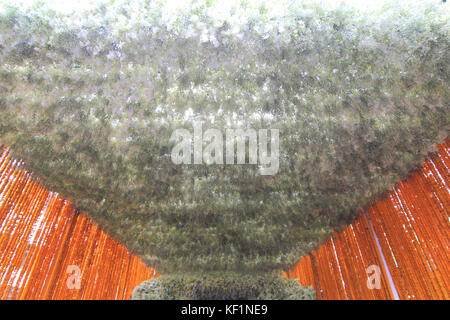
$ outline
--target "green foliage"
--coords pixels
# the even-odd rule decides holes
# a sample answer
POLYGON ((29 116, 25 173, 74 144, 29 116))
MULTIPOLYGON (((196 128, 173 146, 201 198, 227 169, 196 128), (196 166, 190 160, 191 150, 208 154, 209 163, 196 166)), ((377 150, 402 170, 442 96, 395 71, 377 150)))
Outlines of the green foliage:
POLYGON ((303 287, 294 279, 283 279, 279 277, 263 277, 244 275, 239 276, 209 277, 179 276, 181 275, 167 276, 162 276, 143 282, 134 289, 131 299, 134 300, 310 300, 315 299, 315 295, 314 290, 310 287, 303 287))
POLYGON ((184 10, 171 13, 158 1, 116 2, 67 15, 38 4, 29 10, 4 5, 0 18, 0 144, 8 145, 46 185, 72 201, 76 207, 85 211, 110 234, 125 244, 161 273, 222 271, 277 274, 294 263, 336 229, 353 219, 357 210, 387 190, 420 164, 427 152, 449 133, 449 22, 446 4, 425 2, 412 5, 386 6, 375 12, 360 12, 344 7, 324 8, 316 4, 240 5, 222 13, 214 3, 186 5, 184 10), (184 127, 192 131, 193 121, 203 121, 203 128, 280 128, 280 170, 275 176, 261 176, 255 165, 174 165, 170 158, 171 143, 169 139, 174 129, 184 127))

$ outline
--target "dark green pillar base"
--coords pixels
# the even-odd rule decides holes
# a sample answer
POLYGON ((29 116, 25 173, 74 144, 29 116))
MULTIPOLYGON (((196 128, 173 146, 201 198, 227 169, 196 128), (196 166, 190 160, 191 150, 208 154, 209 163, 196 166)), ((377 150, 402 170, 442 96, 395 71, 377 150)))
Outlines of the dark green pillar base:
POLYGON ((314 290, 310 287, 304 287, 299 284, 297 280, 271 276, 255 276, 249 275, 229 276, 231 275, 223 276, 208 275, 202 276, 180 275, 165 275, 142 282, 134 290, 131 299, 138 300, 249 300, 310 300, 315 298, 314 290))

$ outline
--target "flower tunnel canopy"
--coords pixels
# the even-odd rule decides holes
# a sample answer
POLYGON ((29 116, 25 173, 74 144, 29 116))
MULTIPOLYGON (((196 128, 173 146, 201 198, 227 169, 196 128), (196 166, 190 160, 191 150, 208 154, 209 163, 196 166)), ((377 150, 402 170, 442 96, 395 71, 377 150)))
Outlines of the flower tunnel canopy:
POLYGON ((40 2, 28 9, 3 4, 0 16, 0 144, 7 145, 46 186, 69 199, 109 233, 141 257, 146 264, 167 275, 188 274, 265 274, 278 275, 315 247, 330 234, 353 219, 358 208, 364 207, 417 167, 437 142, 443 141, 449 130, 449 10, 439 1, 391 4, 372 12, 359 11, 347 6, 323 7, 313 2, 276 6, 255 2, 230 4, 226 10, 215 1, 189 3, 183 10, 169 10, 165 3, 138 1, 95 6, 69 14, 53 11, 40 2), (199 121, 205 129, 216 128, 225 133, 230 128, 279 130, 279 169, 275 175, 261 175, 257 164, 175 164, 170 157, 174 142, 169 139, 176 128, 191 130, 199 121))

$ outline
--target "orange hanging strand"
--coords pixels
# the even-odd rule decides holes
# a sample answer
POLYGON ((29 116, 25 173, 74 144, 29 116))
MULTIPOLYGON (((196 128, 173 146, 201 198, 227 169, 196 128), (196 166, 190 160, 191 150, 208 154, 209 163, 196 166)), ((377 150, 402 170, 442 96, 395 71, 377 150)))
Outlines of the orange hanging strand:
POLYGON ((9 150, 0 146, 0 299, 129 299, 135 285, 155 275, 154 270, 147 267, 134 255, 130 255, 128 250, 121 244, 109 237, 94 224, 83 214, 76 213, 69 202, 48 191, 27 172, 21 169, 21 162, 9 159, 9 150), (69 266, 79 267, 81 274, 80 288, 69 286, 72 274, 67 272, 69 266))
POLYGON ((450 172, 450 140, 446 138, 446 142, 437 146, 438 153, 430 154, 429 159, 425 161, 421 169, 417 170, 407 179, 396 186, 384 199, 377 201, 365 211, 367 215, 361 213, 357 220, 325 242, 317 250, 302 258, 293 269, 283 275, 298 279, 301 284, 314 286, 317 298, 328 299, 395 299, 394 289, 400 299, 449 299, 450 275, 450 253, 448 249, 450 234, 449 222, 450 194, 449 190, 450 172), (367 284, 370 275, 366 271, 369 266, 378 266, 381 273, 380 277, 381 289, 370 289, 367 284), (315 262, 311 267, 310 260, 315 262))

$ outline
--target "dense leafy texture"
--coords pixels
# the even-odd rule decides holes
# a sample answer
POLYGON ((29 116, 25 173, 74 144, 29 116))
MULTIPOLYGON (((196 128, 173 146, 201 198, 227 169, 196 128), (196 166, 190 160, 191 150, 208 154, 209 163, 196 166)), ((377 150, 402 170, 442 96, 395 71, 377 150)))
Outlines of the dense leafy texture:
POLYGON ((238 4, 223 12, 211 0, 202 5, 197 2, 171 14, 162 3, 141 1, 131 5, 115 3, 71 15, 63 15, 38 4, 28 11, 4 5, 0 17, 0 143, 11 147, 14 155, 25 160, 26 166, 49 187, 71 200, 110 233, 163 274, 178 272, 208 273, 214 271, 276 273, 294 263, 334 230, 351 220, 358 209, 385 191, 419 165, 427 151, 449 133, 449 25, 447 5, 436 1, 414 5, 386 6, 376 12, 362 13, 346 7, 326 8, 313 4, 279 4, 274 7, 238 4), (275 176, 261 176, 256 165, 175 165, 169 157, 173 144, 169 139, 174 129, 184 127, 191 131, 193 121, 203 121, 203 128, 254 128, 280 129, 280 170, 275 176))
POLYGON ((138 285, 133 291, 131 299, 136 300, 241 300, 311 300, 315 298, 314 290, 310 287, 302 287, 297 280, 287 278, 254 276, 244 275, 237 278, 234 276, 201 277, 197 278, 193 277, 187 277, 183 275, 167 276, 164 275, 157 278, 153 278, 138 285))

